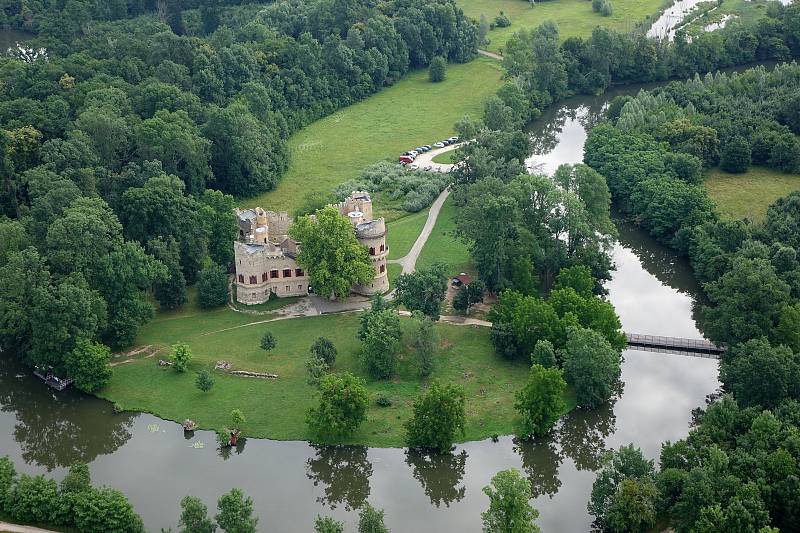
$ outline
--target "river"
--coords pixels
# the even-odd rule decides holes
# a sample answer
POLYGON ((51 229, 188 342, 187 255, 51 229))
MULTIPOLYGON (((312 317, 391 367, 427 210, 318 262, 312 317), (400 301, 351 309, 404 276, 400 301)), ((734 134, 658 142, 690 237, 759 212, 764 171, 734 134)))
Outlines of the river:
MULTIPOLYGON (((511 437, 460 444, 452 455, 431 458, 407 454, 404 450, 357 447, 315 447, 303 442, 285 442, 251 439, 232 453, 220 455, 212 432, 201 431, 186 440, 179 425, 147 414, 114 413, 109 403, 69 391, 54 393, 26 373, 8 354, 0 356, 0 454, 9 454, 20 471, 61 477, 72 461, 88 461, 95 484, 108 484, 125 492, 152 531, 176 526, 180 499, 187 494, 198 495, 213 509, 219 495, 237 485, 254 498, 262 532, 311 531, 316 514, 330 514, 347 523, 347 531, 354 531, 358 508, 365 500, 386 511, 386 524, 395 532, 481 531, 480 515, 489 502, 481 490, 498 470, 520 467, 533 482, 540 525, 545 532, 587 532, 592 521, 585 508, 602 451, 635 441, 650 458, 658 458, 661 442, 686 436, 693 408, 704 405, 705 396, 717 390, 717 364, 715 360, 626 350, 622 373, 623 391, 618 399, 595 411, 576 410, 564 418, 550 438, 519 445, 511 437)), ((638 228, 619 221, 619 241, 612 250, 617 269, 607 289, 627 332, 700 337, 691 315, 699 294, 687 264, 653 241, 638 228)), ((547 111, 531 128, 536 145, 529 163, 551 171, 560 163, 580 162, 586 127, 618 89, 600 97, 572 98, 547 111)))

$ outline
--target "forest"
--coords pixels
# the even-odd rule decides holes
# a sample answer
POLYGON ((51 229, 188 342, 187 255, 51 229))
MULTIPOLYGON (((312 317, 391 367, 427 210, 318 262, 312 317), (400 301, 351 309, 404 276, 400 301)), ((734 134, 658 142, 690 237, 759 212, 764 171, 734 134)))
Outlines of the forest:
POLYGON ((719 217, 702 184, 702 170, 718 164, 741 173, 753 162, 787 172, 797 172, 800 167, 799 119, 800 65, 786 63, 769 70, 759 66, 739 74, 705 75, 613 102, 607 113, 607 121, 593 128, 585 146, 585 162, 606 177, 616 203, 653 236, 688 257, 709 301, 702 309, 699 325, 710 339, 730 347, 722 358, 719 372, 723 395, 696 414, 689 438, 663 446, 658 471, 634 449, 621 449, 596 482, 589 509, 606 530, 615 531, 634 518, 633 508, 668 516, 677 531, 794 531, 800 520, 800 451, 797 429, 800 419, 800 261, 800 192, 794 192, 770 205, 763 223, 719 217))
POLYGON ((61 374, 94 376, 78 386, 93 391, 107 380, 108 347, 118 350, 132 344, 139 327, 154 314, 150 293, 161 308, 172 309, 186 302, 186 286, 197 283, 211 303, 222 304, 236 227, 231 213, 235 199, 272 189, 286 170, 290 156, 285 139, 299 128, 394 83, 411 69, 427 65, 435 55, 462 63, 475 55, 475 24, 465 18, 452 0, 399 0, 378 5, 360 1, 279 1, 266 6, 243 2, 105 1, 32 2, 11 0, 0 3, 0 23, 36 34, 0 60, 0 326, 1 343, 35 367, 61 374))

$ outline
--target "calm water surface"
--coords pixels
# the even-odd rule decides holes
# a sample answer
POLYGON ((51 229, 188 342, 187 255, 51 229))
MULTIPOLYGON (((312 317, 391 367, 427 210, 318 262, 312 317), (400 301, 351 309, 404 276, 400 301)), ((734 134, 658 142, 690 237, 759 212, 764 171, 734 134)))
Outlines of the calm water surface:
MULTIPOLYGON (((618 400, 594 411, 575 411, 562 420, 551 438, 521 445, 509 437, 460 445, 451 456, 431 457, 408 454, 404 450, 357 447, 315 447, 303 442, 280 442, 251 439, 232 453, 220 455, 212 432, 198 432, 188 440, 178 425, 147 414, 114 414, 109 403, 70 392, 56 394, 25 373, 9 354, 0 354, 0 454, 9 454, 21 471, 61 477, 69 463, 81 461, 89 462, 95 483, 112 485, 128 495, 150 530, 176 526, 180 499, 187 494, 199 495, 213 509, 219 495, 237 485, 254 498, 262 532, 310 531, 316 514, 330 514, 346 522, 352 532, 357 519, 357 508, 366 501, 386 510, 386 522, 394 532, 480 532, 480 515, 489 501, 480 491, 497 471, 512 467, 522 469, 533 483, 542 529, 547 532, 586 532, 592 522, 585 509, 601 452, 635 441, 649 457, 657 458, 661 442, 686 436, 692 409, 704 404, 704 397, 718 388, 716 361, 712 360, 627 350, 622 371, 623 390, 618 400)), ((687 266, 636 228, 620 222, 620 240, 612 252, 618 268, 607 288, 627 332, 700 337, 691 315, 698 293, 687 266)), ((586 126, 593 121, 613 92, 598 98, 575 98, 548 112, 531 129, 537 145, 528 163, 552 171, 560 163, 580 162, 586 126)))

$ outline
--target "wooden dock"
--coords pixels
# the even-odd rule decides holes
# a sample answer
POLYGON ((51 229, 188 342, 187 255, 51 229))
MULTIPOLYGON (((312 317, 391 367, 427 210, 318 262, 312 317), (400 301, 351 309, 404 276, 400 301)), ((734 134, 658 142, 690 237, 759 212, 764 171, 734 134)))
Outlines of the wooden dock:
POLYGON ((671 337, 630 333, 626 333, 626 335, 629 347, 641 350, 664 353, 670 353, 717 359, 726 351, 726 347, 717 345, 710 341, 703 339, 690 339, 675 337, 671 337))

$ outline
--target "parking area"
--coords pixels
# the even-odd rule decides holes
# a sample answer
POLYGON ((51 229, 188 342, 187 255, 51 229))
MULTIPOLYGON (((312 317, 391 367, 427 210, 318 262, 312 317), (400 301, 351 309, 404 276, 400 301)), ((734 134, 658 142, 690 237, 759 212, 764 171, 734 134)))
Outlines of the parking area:
POLYGON ((451 137, 456 140, 440 147, 436 146, 426 151, 417 152, 413 157, 404 155, 400 157, 400 162, 410 169, 445 173, 450 172, 455 165, 448 163, 438 163, 433 161, 434 158, 441 154, 455 150, 466 143, 458 141, 458 137, 451 137), (411 158, 404 162, 403 160, 404 156, 411 158))

